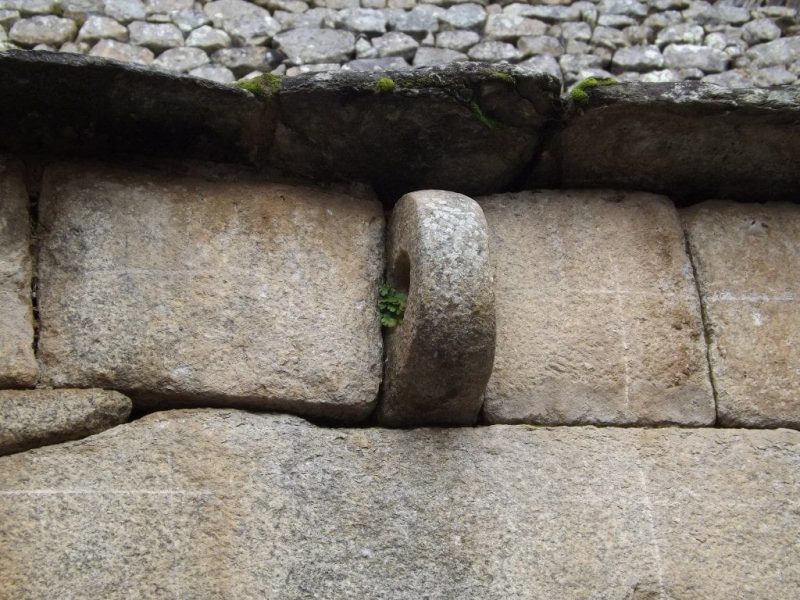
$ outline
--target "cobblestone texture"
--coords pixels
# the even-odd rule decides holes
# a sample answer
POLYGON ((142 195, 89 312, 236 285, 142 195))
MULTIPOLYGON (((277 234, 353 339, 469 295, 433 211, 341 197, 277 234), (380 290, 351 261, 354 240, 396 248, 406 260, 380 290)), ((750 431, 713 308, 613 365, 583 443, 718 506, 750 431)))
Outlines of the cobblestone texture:
POLYGON ((11 48, 49 50, 102 56, 225 82, 266 72, 288 75, 311 71, 397 69, 467 60, 516 63, 558 75, 566 87, 588 76, 613 76, 623 81, 674 81, 698 79, 730 87, 800 85, 800 18, 795 0, 784 0, 782 6, 763 6, 744 0, 750 8, 695 0, 604 0, 592 1, 548 0, 544 3, 473 0, 255 0, 145 0, 0 0, 0 50, 11 48))

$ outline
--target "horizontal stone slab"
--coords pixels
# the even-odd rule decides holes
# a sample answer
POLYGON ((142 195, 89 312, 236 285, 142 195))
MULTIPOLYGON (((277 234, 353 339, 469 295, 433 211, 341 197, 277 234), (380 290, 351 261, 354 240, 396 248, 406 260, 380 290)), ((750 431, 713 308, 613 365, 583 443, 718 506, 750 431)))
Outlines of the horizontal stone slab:
POLYGON ((28 207, 29 199, 24 180, 22 166, 19 162, 0 156, 0 387, 31 387, 36 383, 37 366, 34 354, 34 331, 32 301, 32 287, 31 227, 28 207))
POLYGON ((105 157, 111 153, 238 162, 254 161, 257 148, 252 136, 257 136, 260 145, 265 142, 262 130, 269 127, 269 119, 261 102, 243 90, 187 76, 177 76, 144 67, 81 55, 11 50, 0 53, 0 81, 4 82, 0 102, 0 150, 19 152, 48 152, 73 157, 77 154, 105 157))
POLYGON ((603 86, 588 90, 588 98, 569 115, 563 128, 548 145, 538 171, 534 173, 531 182, 534 187, 617 187, 645 190, 693 199, 716 197, 764 201, 770 199, 795 200, 800 192, 800 171, 797 167, 797 158, 800 154, 800 88, 788 87, 769 89, 730 89, 698 82, 656 84, 637 83, 603 86))
POLYGON ((382 342, 376 301, 383 265, 384 210, 375 199, 318 188, 251 181, 213 181, 146 171, 75 163, 50 166, 45 172, 40 203, 40 358, 43 382, 56 387, 99 387, 121 390, 143 405, 233 405, 353 421, 365 418, 374 406, 381 377, 382 342))
POLYGON ((717 397, 719 424, 736 427, 800 427, 800 279, 800 205, 785 203, 750 204, 718 201, 709 201, 683 210, 681 214, 695 267, 701 296, 705 309, 710 350, 709 354, 717 397))
POLYGON ((520 426, 411 430, 316 428, 298 418, 208 409, 157 413, 84 440, 0 458, 0 596, 113 598, 159 596, 177 597, 364 598, 661 598, 792 598, 800 586, 800 499, 800 432, 781 430, 535 428, 520 426))
POLYGON ((522 175, 542 140, 542 130, 558 117, 560 84, 549 75, 516 69, 507 65, 456 63, 444 66, 383 73, 334 72, 310 74, 285 79, 279 95, 280 115, 271 157, 272 164, 294 174, 315 178, 368 180, 384 194, 397 198, 406 192, 422 189, 443 189, 471 195, 507 188, 522 175))
POLYGON ((0 454, 9 454, 41 446, 79 439, 105 430, 125 422, 129 417, 132 406, 130 399, 117 392, 94 389, 58 389, 38 389, 34 390, 0 390, 0 454))
POLYGON ((675 424, 693 426, 711 425, 715 422, 714 400, 710 383, 699 300, 677 212, 669 199, 648 193, 607 190, 549 191, 494 195, 478 199, 488 221, 490 255, 493 264, 497 322, 497 344, 493 371, 486 392, 484 414, 491 423, 590 424, 675 424))

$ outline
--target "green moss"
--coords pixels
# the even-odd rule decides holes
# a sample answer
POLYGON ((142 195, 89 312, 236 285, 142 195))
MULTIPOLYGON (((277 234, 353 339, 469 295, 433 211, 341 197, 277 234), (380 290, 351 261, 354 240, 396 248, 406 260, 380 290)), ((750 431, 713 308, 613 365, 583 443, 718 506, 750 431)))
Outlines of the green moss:
POLYGON ((399 326, 402 322, 407 304, 407 295, 393 288, 386 284, 382 284, 379 289, 378 307, 380 315, 381 324, 385 327, 392 328, 399 326))
POLYGON ((500 80, 505 82, 511 85, 516 85, 516 79, 511 75, 507 73, 500 71, 492 71, 490 76, 494 79, 500 80))
POLYGON ((279 93, 283 85, 283 79, 281 76, 269 73, 251 79, 239 81, 234 84, 262 99, 267 99, 272 97, 279 93))
POLYGON ((485 126, 490 129, 497 129, 502 127, 502 122, 492 118, 485 114, 478 103, 473 101, 468 104, 468 106, 477 119, 485 126))
POLYGON ((404 77, 398 82, 398 86, 402 88, 443 88, 448 86, 439 78, 428 75, 419 75, 411 74, 410 76, 404 77))
POLYGON ((376 90, 381 93, 389 93, 395 90, 396 84, 392 78, 386 77, 382 77, 377 80, 375 86, 376 90))
POLYGON ((587 90, 597 87, 612 85, 619 83, 618 81, 612 78, 603 78, 589 77, 577 83, 570 93, 570 98, 575 105, 583 105, 587 103, 589 98, 587 90))

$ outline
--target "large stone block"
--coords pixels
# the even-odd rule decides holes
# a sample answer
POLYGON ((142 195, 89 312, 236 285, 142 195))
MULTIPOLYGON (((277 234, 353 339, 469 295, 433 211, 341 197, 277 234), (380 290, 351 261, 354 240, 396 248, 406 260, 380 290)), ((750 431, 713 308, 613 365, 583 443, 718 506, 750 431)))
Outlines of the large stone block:
POLYGON ((226 182, 78 165, 59 165, 45 172, 41 202, 41 358, 44 381, 54 386, 101 387, 127 391, 140 403, 235 405, 347 420, 364 419, 374 405, 380 380, 381 338, 376 302, 383 265, 383 212, 378 201, 321 189, 260 182, 226 182))
POLYGON ((719 424, 729 426, 768 427, 784 426, 800 428, 800 262, 800 205, 779 203, 752 204, 712 201, 684 209, 682 215, 705 309, 710 343, 709 354, 717 398, 719 424))
POLYGON ((83 440, 0 458, 0 598, 297 598, 488 599, 669 599, 793 598, 800 587, 799 432, 763 431, 591 428, 536 428, 521 426, 413 430, 316 428, 296 417, 206 409, 158 413, 83 440))
POLYGON ((50 389, 31 390, 0 390, 0 454, 9 454, 40 446, 78 439, 97 433, 124 422, 128 419, 132 408, 130 399, 117 392, 93 389, 54 390, 50 389))
POLYGON ((549 191, 498 195, 479 199, 489 224, 491 257, 495 268, 497 339, 494 370, 487 389, 484 412, 490 422, 711 425, 715 418, 698 297, 677 213, 669 199, 651 194, 608 191, 549 191))
POLYGON ((37 366, 33 348, 34 332, 31 293, 32 263, 30 250, 31 230, 28 208, 28 197, 20 164, 0 156, 0 387, 30 387, 36 382, 37 366))

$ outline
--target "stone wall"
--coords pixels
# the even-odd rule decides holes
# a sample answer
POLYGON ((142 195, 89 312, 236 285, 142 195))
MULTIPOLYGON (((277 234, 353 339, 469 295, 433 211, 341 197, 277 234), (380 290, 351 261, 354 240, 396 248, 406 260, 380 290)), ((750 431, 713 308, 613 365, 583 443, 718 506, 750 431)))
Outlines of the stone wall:
POLYGON ((310 71, 395 69, 443 64, 463 60, 517 63, 524 67, 553 74, 567 85, 589 76, 615 76, 622 81, 661 82, 699 80, 735 87, 793 84, 800 75, 800 23, 796 6, 757 6, 752 9, 700 0, 607 0, 585 1, 553 0, 542 4, 451 0, 317 0, 261 0, 257 2, 239 0, 1 0, 0 5, 0 48, 34 48, 99 56, 230 83, 236 79, 264 72, 292 75, 310 71))

